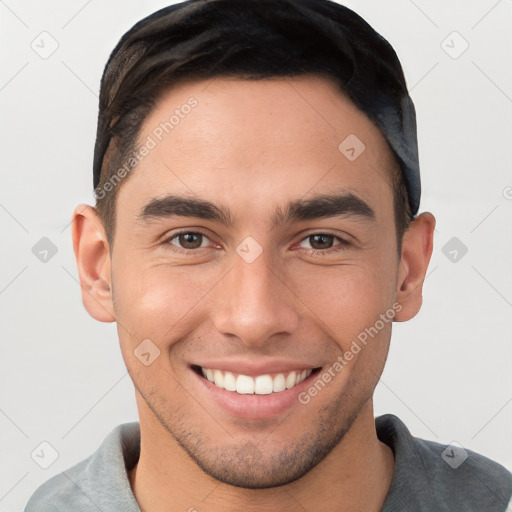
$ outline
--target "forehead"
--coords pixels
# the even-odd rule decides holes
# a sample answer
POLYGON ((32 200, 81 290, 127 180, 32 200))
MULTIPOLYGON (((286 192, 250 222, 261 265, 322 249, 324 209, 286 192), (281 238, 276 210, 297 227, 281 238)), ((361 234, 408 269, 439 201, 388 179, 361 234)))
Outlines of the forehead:
POLYGON ((125 200, 134 215, 147 200, 170 192, 188 196, 196 196, 244 210, 250 211, 253 206, 259 213, 280 203, 304 197, 311 193, 350 192, 373 204, 379 215, 379 206, 388 211, 392 203, 390 168, 396 164, 387 143, 378 129, 331 81, 317 76, 249 80, 222 77, 207 81, 182 83, 165 94, 144 122, 138 138, 139 147, 148 146, 131 177, 120 190, 119 203, 125 200))

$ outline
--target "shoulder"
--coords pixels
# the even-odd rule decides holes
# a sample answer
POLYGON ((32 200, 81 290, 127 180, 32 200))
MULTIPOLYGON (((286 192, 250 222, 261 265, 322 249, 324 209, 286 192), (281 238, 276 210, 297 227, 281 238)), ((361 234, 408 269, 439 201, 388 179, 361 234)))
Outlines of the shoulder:
POLYGON ((435 510, 439 511, 458 510, 470 512, 504 512, 512 497, 512 474, 500 464, 482 455, 455 444, 448 445, 413 437, 400 419, 392 415, 385 415, 376 419, 376 426, 379 439, 391 447, 395 455, 395 467, 391 486, 386 504, 393 505, 384 510, 435 510))
POLYGON ((97 451, 87 458, 69 469, 53 477, 38 488, 31 497, 25 508, 25 512, 55 512, 70 508, 81 512, 103 510, 122 510, 128 512, 140 512, 132 493, 127 475, 127 469, 134 465, 138 458, 140 450, 140 432, 138 423, 128 423, 116 427, 105 439, 97 451))

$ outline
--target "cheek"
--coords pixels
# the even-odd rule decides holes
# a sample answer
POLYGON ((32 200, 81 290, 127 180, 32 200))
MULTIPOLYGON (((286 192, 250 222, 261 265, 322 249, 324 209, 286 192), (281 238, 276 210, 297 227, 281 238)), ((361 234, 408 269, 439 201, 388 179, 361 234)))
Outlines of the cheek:
MULTIPOLYGON (((121 352, 127 368, 136 387, 148 399, 155 405, 164 388, 168 397, 179 397, 181 388, 179 382, 183 377, 182 373, 184 369, 177 344, 188 337, 204 319, 203 303, 207 302, 208 297, 218 278, 218 272, 204 272, 200 277, 189 269, 180 269, 159 265, 160 266, 132 269, 120 274, 114 285, 116 300, 116 315, 121 352), (174 357, 169 357, 169 350, 173 350, 174 357)), ((174 398, 175 407, 182 403, 174 398)))
POLYGON ((114 285, 116 318, 125 328, 122 333, 122 342, 131 345, 136 344, 147 338, 151 339, 162 349, 176 342, 187 330, 198 311, 198 307, 213 289, 220 273, 206 269, 200 272, 185 267, 179 268, 166 265, 157 265, 137 268, 126 266, 126 270, 118 275, 114 285))
POLYGON ((343 375, 343 379, 337 379, 340 386, 342 382, 349 386, 347 379, 354 383, 355 388, 368 389, 373 388, 381 372, 386 359, 391 335, 392 322, 395 312, 393 305, 395 301, 395 263, 383 254, 368 254, 365 259, 330 268, 310 267, 309 272, 304 272, 293 281, 298 296, 303 304, 304 315, 319 329, 337 345, 332 363, 340 363, 331 371, 336 375, 343 375), (336 358, 343 357, 341 363, 336 358), (386 316, 383 321, 380 315, 386 316))
POLYGON ((321 268, 302 273, 294 279, 294 287, 298 296, 306 308, 311 310, 324 324, 337 334, 352 333, 374 323, 379 314, 383 313, 393 304, 394 292, 393 269, 384 265, 380 267, 375 264, 349 264, 330 268, 321 268))

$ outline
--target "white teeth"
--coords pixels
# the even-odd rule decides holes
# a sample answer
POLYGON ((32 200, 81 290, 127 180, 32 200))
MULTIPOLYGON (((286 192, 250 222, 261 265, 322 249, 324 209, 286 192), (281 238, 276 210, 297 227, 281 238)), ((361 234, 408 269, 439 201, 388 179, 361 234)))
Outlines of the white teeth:
POLYGON ((274 377, 273 384, 273 392, 280 392, 285 390, 286 388, 285 379, 284 374, 280 373, 274 377))
POLYGON ((214 370, 214 373, 213 371, 215 385, 218 387, 224 387, 224 378, 223 373, 219 370, 214 370))
POLYGON ((236 382, 236 389, 237 393, 242 394, 253 394, 255 385, 253 378, 248 376, 243 375, 239 375, 236 382))
POLYGON ((236 391, 236 380, 234 376, 231 372, 226 372, 224 376, 224 389, 228 390, 229 391, 236 391))
POLYGON ((285 383, 287 389, 289 389, 296 385, 296 372, 291 372, 287 377, 285 383))
POLYGON ((262 375, 256 377, 255 382, 254 390, 255 394, 264 395, 269 394, 273 392, 273 381, 271 375, 262 375))
POLYGON ((287 374, 280 373, 273 376, 266 374, 253 377, 240 374, 236 376, 231 372, 215 369, 201 368, 202 374, 217 387, 233 392, 241 394, 251 394, 266 395, 281 392, 291 388, 303 381, 312 373, 312 370, 294 371, 287 374))

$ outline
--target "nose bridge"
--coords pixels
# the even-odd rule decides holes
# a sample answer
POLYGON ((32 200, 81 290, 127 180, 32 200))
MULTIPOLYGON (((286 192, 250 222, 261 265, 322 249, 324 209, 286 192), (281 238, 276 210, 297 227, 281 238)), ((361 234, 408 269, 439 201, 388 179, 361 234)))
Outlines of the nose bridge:
POLYGON ((276 277, 277 271, 272 269, 273 259, 269 251, 264 251, 253 260, 244 258, 243 254, 234 255, 233 266, 227 277, 214 313, 214 322, 217 328, 222 334, 235 336, 242 342, 248 345, 263 345, 275 334, 288 334, 294 331, 298 323, 298 317, 297 312, 290 301, 290 293, 280 280, 276 277))

